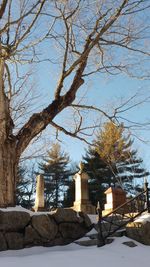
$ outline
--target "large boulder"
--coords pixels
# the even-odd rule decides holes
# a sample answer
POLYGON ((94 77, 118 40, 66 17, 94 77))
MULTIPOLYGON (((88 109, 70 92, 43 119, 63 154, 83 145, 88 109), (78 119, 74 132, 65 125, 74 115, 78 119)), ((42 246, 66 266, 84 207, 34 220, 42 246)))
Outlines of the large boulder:
POLYGON ((54 214, 53 213, 53 218, 55 219, 57 223, 66 222, 79 222, 79 216, 77 216, 77 214, 73 209, 65 208, 66 209, 61 208, 57 208, 54 214))
POLYGON ((49 240, 53 240, 57 234, 58 230, 58 226, 56 224, 53 219, 46 215, 37 215, 39 216, 34 215, 32 218, 32 219, 31 223, 33 227, 38 233, 41 237, 46 239, 49 240))
POLYGON ((8 250, 7 249, 7 244, 3 234, 1 232, 0 235, 0 251, 8 250))
POLYGON ((23 234, 15 232, 11 232, 10 234, 9 232, 5 234, 5 237, 8 245, 8 249, 15 250, 24 248, 23 247, 23 234))
POLYGON ((83 223, 86 228, 91 229, 92 229, 93 225, 88 215, 87 214, 83 212, 79 212, 79 216, 83 219, 83 223))
POLYGON ((6 212, 0 211, 0 231, 10 231, 15 232, 13 231, 23 230, 28 223, 29 223, 30 219, 30 214, 26 212, 16 211, 12 211, 6 212))
POLYGON ((126 232, 127 236, 137 241, 146 245, 150 245, 150 222, 146 221, 148 222, 132 222, 127 224, 126 228, 126 232))
POLYGON ((38 245, 42 243, 42 239, 41 237, 34 228, 30 225, 25 228, 24 240, 24 244, 26 247, 29 246, 34 245, 38 245))
POLYGON ((67 239, 74 240, 75 240, 84 236, 87 232, 87 230, 78 223, 61 223, 59 226, 59 231, 64 239, 69 240, 67 239))

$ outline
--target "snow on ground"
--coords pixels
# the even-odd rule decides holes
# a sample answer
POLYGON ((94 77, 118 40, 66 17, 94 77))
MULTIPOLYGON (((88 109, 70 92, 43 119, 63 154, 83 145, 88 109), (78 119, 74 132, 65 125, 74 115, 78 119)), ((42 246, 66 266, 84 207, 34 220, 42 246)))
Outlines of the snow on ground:
POLYGON ((0 266, 5 267, 50 267, 82 267, 102 266, 109 267, 131 267, 133 266, 138 267, 145 266, 149 266, 150 258, 150 247, 146 246, 134 241, 138 245, 135 247, 129 247, 121 243, 131 240, 125 236, 120 238, 115 238, 115 240, 112 244, 106 245, 102 247, 97 248, 96 246, 89 247, 85 247, 74 244, 72 244, 65 246, 60 246, 48 248, 40 247, 36 247, 15 251, 10 251, 0 252, 0 266))
MULTIPOLYGON (((146 223, 147 221, 150 222, 150 213, 144 212, 146 213, 144 213, 135 220, 135 222, 139 222, 146 223)), ((96 224, 98 220, 98 219, 97 215, 88 215, 91 221, 91 222, 96 224)))
POLYGON ((48 211, 42 212, 44 211, 40 212, 35 212, 22 207, 23 206, 16 206, 14 207, 0 208, 0 210, 5 212, 12 211, 21 211, 19 212, 23 211, 21 212, 26 212, 30 214, 30 216, 36 215, 47 214, 52 214, 56 212, 54 211, 48 211))
MULTIPOLYGON (((30 214, 30 216, 36 215, 47 214, 51 214, 55 213, 55 209, 54 211, 48 211, 42 212, 44 211, 38 212, 32 211, 22 207, 23 206, 13 206, 15 207, 0 208, 0 210, 5 212, 14 211, 26 212, 30 214)), ((91 222, 96 224, 98 220, 98 218, 96 214, 92 215, 93 214, 90 214, 88 215, 91 221, 91 222)), ((78 214, 77 212, 77 216, 79 216, 78 214)))
POLYGON ((146 212, 146 213, 142 215, 135 220, 135 222, 142 222, 143 223, 150 222, 150 214, 146 212))
POLYGON ((21 206, 16 206, 14 207, 0 208, 0 210, 5 212, 12 211, 22 211, 27 212, 32 215, 34 212, 31 211, 26 209, 21 206))

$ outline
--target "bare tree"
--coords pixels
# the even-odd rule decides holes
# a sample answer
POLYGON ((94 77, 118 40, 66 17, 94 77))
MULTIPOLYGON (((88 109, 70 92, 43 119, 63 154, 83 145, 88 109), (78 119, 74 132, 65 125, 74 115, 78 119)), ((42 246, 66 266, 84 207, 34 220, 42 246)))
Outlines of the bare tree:
POLYGON ((58 131, 62 131, 66 134, 76 137, 80 130, 85 130, 82 126, 82 117, 78 111, 79 122, 75 126, 75 130, 71 132, 59 125, 54 120, 57 115, 67 108, 78 110, 83 108, 94 109, 102 113, 110 118, 102 109, 91 106, 82 106, 79 102, 75 102, 78 90, 81 88, 89 75, 93 75, 106 73, 113 74, 117 74, 124 72, 132 76, 140 76, 145 79, 148 75, 148 65, 147 61, 150 54, 148 39, 149 28, 148 21, 150 1, 136 0, 119 0, 115 1, 109 0, 97 0, 93 1, 75 0, 60 0, 56 1, 44 0, 34 0, 30 1, 24 0, 1 0, 0 3, 0 206, 15 205, 15 194, 17 166, 21 155, 33 139, 49 125, 55 127, 58 131), (48 61, 51 67, 53 63, 58 64, 60 73, 56 88, 51 89, 55 92, 52 102, 40 112, 33 114, 18 131, 15 131, 15 127, 13 119, 11 115, 11 100, 14 93, 13 79, 11 74, 12 68, 19 80, 19 71, 22 72, 23 64, 35 64, 44 60, 48 61), (46 54, 43 47, 44 42, 49 43, 49 47, 53 54, 47 49, 46 54))

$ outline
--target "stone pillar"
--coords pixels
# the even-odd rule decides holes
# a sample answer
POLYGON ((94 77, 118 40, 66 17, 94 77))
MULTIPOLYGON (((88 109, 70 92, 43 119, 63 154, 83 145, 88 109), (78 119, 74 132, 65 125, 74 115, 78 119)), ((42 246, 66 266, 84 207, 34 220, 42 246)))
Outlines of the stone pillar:
POLYGON ((96 209, 94 208, 96 207, 92 206, 90 200, 89 202, 89 198, 88 181, 89 177, 87 173, 83 171, 84 166, 83 163, 80 163, 79 168, 80 168, 79 172, 75 174, 74 178, 75 182, 75 200, 73 208, 76 211, 82 211, 86 213, 93 214, 95 214, 96 209))
POLYGON ((125 191, 121 188, 120 188, 111 187, 109 188, 104 192, 106 195, 106 204, 104 205, 104 209, 102 213, 104 215, 105 215, 111 212, 118 207, 126 202, 126 195, 125 191))
POLYGON ((43 175, 38 175, 36 178, 36 194, 35 203, 34 210, 36 211, 40 211, 44 210, 44 179, 43 175))

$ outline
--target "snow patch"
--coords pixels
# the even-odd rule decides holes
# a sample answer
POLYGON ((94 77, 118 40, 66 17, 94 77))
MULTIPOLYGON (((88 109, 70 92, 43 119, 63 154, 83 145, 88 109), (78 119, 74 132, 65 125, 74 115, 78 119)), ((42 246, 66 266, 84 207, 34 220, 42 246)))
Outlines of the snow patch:
POLYGON ((40 267, 44 265, 46 267, 50 266, 55 267, 75 267, 79 266, 86 267, 96 266, 115 267, 126 267, 137 266, 135 267, 147 266, 150 259, 149 246, 146 246, 134 241, 137 245, 136 247, 129 247, 122 244, 124 242, 130 241, 131 239, 124 237, 117 237, 111 244, 101 247, 97 248, 97 246, 88 247, 80 246, 76 244, 70 244, 66 246, 49 247, 39 247, 27 248, 22 250, 14 251, 10 251, 0 252, 0 266, 7 267, 34 267, 32 266, 40 267))
POLYGON ((43 212, 34 212, 30 210, 26 209, 21 206, 16 206, 14 207, 0 208, 0 210, 5 212, 12 211, 26 212, 30 214, 30 216, 36 215, 51 214, 55 213, 55 211, 50 211, 52 212, 47 211, 43 212))
POLYGON ((148 213, 146 213, 142 215, 135 220, 135 222, 140 222, 144 224, 144 223, 149 222, 150 222, 150 214, 148 213))

